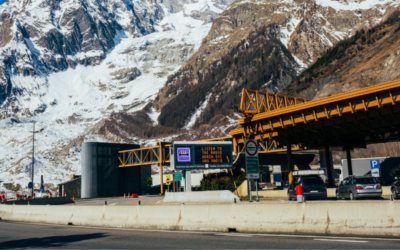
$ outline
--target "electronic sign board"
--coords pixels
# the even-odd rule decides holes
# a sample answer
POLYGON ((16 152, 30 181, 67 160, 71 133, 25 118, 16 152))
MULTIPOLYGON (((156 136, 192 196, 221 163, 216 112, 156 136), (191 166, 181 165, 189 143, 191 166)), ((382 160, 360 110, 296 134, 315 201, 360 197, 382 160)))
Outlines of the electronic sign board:
POLYGON ((232 150, 233 152, 232 142, 188 142, 174 142, 173 145, 174 150, 174 155, 175 169, 214 169, 233 168, 232 150))

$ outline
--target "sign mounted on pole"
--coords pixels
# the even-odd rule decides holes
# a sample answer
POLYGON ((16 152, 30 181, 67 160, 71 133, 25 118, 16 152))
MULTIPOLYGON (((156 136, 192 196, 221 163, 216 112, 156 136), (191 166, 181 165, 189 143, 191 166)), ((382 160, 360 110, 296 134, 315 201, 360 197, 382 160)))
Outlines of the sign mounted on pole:
POLYGON ((379 159, 374 159, 376 160, 370 160, 371 174, 374 177, 380 177, 380 163, 379 159))
POLYGON ((233 150, 232 142, 200 142, 183 141, 179 142, 173 142, 174 155, 173 153, 174 161, 174 169, 179 170, 204 169, 221 169, 232 168, 233 166, 232 154, 233 150))
POLYGON ((182 181, 182 172, 181 171, 177 172, 179 171, 175 171, 175 181, 182 181))
POLYGON ((245 145, 246 171, 246 175, 247 179, 258 179, 260 178, 259 173, 259 166, 258 149, 258 145, 256 141, 254 140, 245 140, 245 145))
POLYGON ((151 187, 153 183, 153 181, 152 177, 148 177, 147 180, 147 186, 151 187))
POLYGON ((245 140, 245 150, 246 156, 248 156, 253 157, 258 156, 258 149, 257 142, 254 140, 245 140))
POLYGON ((166 185, 170 185, 171 183, 171 175, 166 175, 166 185))

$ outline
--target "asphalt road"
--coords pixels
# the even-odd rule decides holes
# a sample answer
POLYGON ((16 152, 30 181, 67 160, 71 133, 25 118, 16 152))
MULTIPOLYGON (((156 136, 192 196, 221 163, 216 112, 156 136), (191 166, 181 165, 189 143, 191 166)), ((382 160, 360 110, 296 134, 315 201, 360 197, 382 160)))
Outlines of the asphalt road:
POLYGON ((188 232, 172 231, 120 229, 49 225, 20 223, 0 221, 0 249, 31 248, 88 249, 134 249, 138 248, 169 249, 269 249, 400 249, 400 239, 370 238, 359 238, 318 236, 263 234, 221 233, 188 232))

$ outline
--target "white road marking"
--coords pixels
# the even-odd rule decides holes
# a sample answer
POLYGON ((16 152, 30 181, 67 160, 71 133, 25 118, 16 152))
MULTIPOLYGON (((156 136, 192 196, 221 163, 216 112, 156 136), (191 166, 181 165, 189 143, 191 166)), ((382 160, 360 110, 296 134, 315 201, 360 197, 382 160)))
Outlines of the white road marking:
POLYGON ((284 237, 303 238, 315 238, 334 239, 340 239, 363 240, 367 240, 386 241, 400 241, 400 239, 392 238, 378 238, 358 237, 346 237, 332 236, 328 236, 308 235, 301 235, 281 234, 252 234, 255 236, 277 237, 284 237))
POLYGON ((368 243, 369 241, 352 240, 348 240, 332 239, 315 239, 313 240, 322 241, 327 241, 342 242, 358 243, 368 243))
POLYGON ((111 205, 113 206, 119 203, 113 203, 109 205, 111 205))
POLYGON ((237 237, 251 237, 254 235, 248 234, 241 234, 233 233, 229 233, 223 234, 225 233, 222 233, 218 234, 213 234, 217 236, 222 236, 237 237))

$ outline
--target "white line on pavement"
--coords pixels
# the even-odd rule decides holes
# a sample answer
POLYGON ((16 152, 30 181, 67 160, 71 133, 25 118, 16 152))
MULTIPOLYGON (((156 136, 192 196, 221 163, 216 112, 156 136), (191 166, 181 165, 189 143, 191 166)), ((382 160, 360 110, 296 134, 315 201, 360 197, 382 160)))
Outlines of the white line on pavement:
POLYGON ((213 234, 217 236, 222 236, 237 237, 251 237, 254 235, 248 234, 243 234, 231 233, 227 233, 225 234, 221 233, 219 234, 213 234))
POLYGON ((253 234, 254 236, 258 236, 277 237, 284 237, 303 238, 319 238, 338 239, 342 239, 361 240, 368 240, 387 241, 400 241, 400 239, 392 238, 378 238, 358 237, 346 237, 332 236, 328 236, 308 235, 300 235, 282 234, 253 234))
POLYGON ((369 241, 352 240, 347 240, 331 239, 315 239, 313 240, 322 241, 327 241, 342 242, 358 243, 368 243, 369 241))

